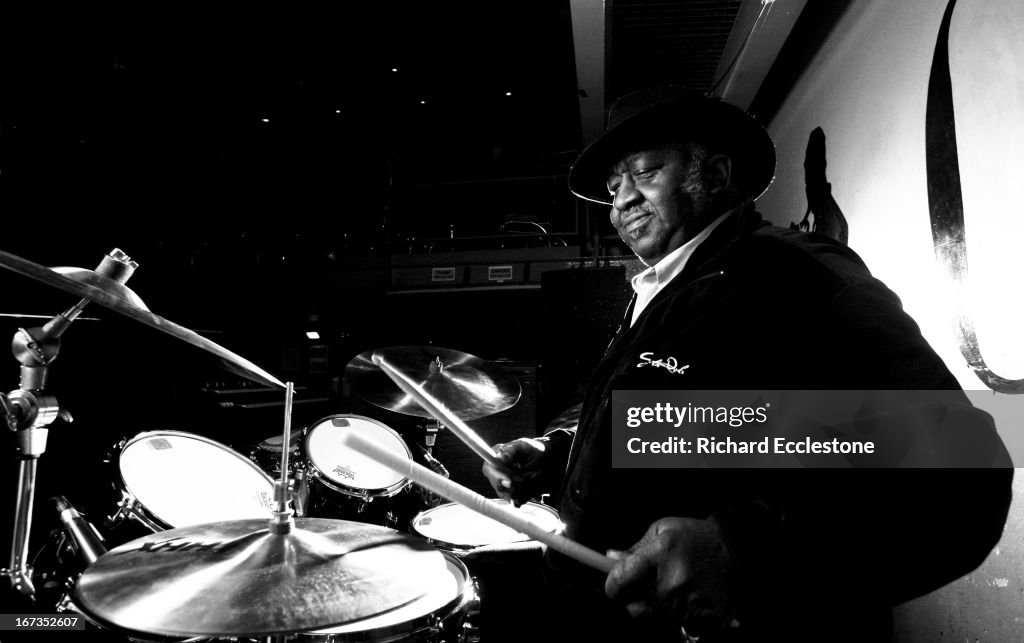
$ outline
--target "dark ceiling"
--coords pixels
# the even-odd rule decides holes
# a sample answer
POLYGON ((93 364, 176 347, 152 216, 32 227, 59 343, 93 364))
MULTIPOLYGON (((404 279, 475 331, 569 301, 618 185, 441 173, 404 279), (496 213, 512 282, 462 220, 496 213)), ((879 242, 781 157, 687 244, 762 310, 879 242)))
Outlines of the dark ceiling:
POLYGON ((716 83, 715 73, 733 28, 741 4, 741 0, 614 0, 608 27, 607 77, 608 95, 618 96, 634 90, 671 82, 707 90, 716 83))
POLYGON ((453 223, 459 233, 495 231, 505 217, 549 219, 566 211, 564 175, 580 140, 570 19, 566 2, 531 0, 514 2, 394 3, 343 3, 313 8, 223 9, 211 4, 198 11, 154 12, 136 5, 116 10, 76 7, 68 11, 7 13, 0 34, 2 52, 0 118, 0 188, 7 217, 31 226, 45 222, 50 232, 67 237, 119 229, 121 235, 197 240, 242 230, 328 234, 366 243, 382 229, 390 212, 391 236, 446 234, 453 223))
MULTIPOLYGON (((5 7, 0 31, 0 208, 24 230, 47 228, 47 244, 32 234, 7 236, 3 247, 42 262, 92 264, 95 247, 85 257, 67 256, 69 247, 126 245, 145 256, 156 243, 186 251, 203 245, 248 244, 263 248, 297 236, 311 241, 319 253, 379 252, 385 244, 416 238, 497 234, 509 220, 536 221, 555 232, 577 231, 578 208, 564 187, 567 169, 583 143, 570 0, 517 0, 513 2, 339 3, 313 7, 227 8, 211 3, 201 9, 156 9, 136 3, 115 8, 74 5, 56 10, 5 7)), ((606 33, 585 36, 606 39, 606 101, 628 90, 669 81, 709 87, 741 4, 739 0, 617 0, 606 4, 606 33)))

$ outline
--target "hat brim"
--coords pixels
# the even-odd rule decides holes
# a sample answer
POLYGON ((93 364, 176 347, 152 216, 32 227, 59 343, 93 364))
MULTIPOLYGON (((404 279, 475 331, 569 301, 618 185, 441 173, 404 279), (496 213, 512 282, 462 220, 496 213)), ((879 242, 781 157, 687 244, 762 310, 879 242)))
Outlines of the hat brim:
POLYGON ((627 153, 632 153, 647 145, 682 143, 684 138, 709 142, 731 156, 746 175, 744 197, 759 198, 773 181, 776 162, 775 146, 767 132, 752 116, 731 104, 715 100, 670 99, 658 102, 617 122, 583 150, 569 171, 569 190, 582 199, 607 205, 613 204, 606 185, 611 169, 627 153))

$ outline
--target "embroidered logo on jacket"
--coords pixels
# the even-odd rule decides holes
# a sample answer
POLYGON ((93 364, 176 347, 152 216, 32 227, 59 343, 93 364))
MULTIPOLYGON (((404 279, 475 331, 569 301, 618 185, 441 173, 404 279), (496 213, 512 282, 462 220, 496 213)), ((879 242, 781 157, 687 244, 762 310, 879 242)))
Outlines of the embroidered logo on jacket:
POLYGON ((666 359, 653 359, 653 352, 645 352, 640 354, 640 362, 637 363, 637 368, 648 366, 659 368, 663 368, 674 374, 683 374, 691 365, 679 366, 678 360, 674 357, 669 357, 666 359))

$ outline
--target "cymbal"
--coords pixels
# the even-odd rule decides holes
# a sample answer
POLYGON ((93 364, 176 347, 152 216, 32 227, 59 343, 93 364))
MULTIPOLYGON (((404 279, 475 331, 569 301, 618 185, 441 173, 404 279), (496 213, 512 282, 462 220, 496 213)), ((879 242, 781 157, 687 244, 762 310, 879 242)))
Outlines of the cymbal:
POLYGON ((579 403, 564 410, 548 424, 544 432, 546 434, 553 430, 564 429, 576 429, 581 419, 582 403, 579 403))
POLYGON ((255 364, 208 339, 186 328, 152 313, 131 289, 91 270, 76 268, 48 268, 6 252, 0 251, 0 266, 82 298, 86 298, 95 303, 196 347, 217 358, 224 368, 243 377, 268 385, 284 389, 284 383, 255 364))
POLYGON ((468 421, 488 416, 512 407, 521 396, 521 388, 517 379, 499 366, 472 355, 451 349, 431 346, 391 346, 361 353, 351 360, 344 371, 354 390, 367 401, 379 407, 407 415, 430 418, 430 414, 413 399, 398 388, 390 378, 372 362, 373 355, 377 354, 420 386, 430 395, 447 406, 459 419, 468 421))
POLYGON ((292 532, 281 535, 268 533, 268 520, 249 520, 209 523, 154 533, 111 550, 85 569, 74 590, 76 604, 98 623, 129 631, 179 637, 260 635, 302 631, 330 627, 381 614, 415 601, 444 579, 446 565, 440 552, 417 538, 384 527, 348 521, 308 518, 296 519, 292 532))

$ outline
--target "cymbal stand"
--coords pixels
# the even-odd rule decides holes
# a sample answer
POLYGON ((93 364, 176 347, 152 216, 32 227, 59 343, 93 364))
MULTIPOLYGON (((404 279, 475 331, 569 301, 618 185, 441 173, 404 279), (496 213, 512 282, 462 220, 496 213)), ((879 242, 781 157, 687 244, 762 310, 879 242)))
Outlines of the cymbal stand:
POLYGON ((291 420, 294 392, 294 383, 289 381, 285 387, 284 423, 281 462, 281 475, 280 480, 274 482, 274 497, 276 504, 269 526, 269 533, 281 535, 290 533, 294 527, 293 511, 289 506, 289 496, 288 463, 290 448, 291 420))
MULTIPOLYGON (((421 448, 426 465, 434 472, 446 478, 451 476, 443 464, 433 455, 433 448, 436 443, 437 434, 445 427, 439 421, 431 419, 420 424, 424 431, 424 444, 421 448)), ((421 500, 426 507, 435 507, 443 501, 442 497, 424 487, 420 487, 421 500)))
MULTIPOLYGON (((274 482, 274 495, 276 506, 268 525, 268 533, 280 536, 285 536, 291 533, 295 526, 292 509, 289 508, 290 493, 288 475, 288 463, 290 448, 291 420, 294 391, 294 383, 290 381, 285 384, 284 424, 281 461, 280 465, 281 473, 281 479, 274 482)), ((270 635, 265 638, 266 643, 285 643, 287 635, 270 635)))
POLYGON ((436 420, 432 419, 424 425, 425 432, 424 439, 424 444, 426 452, 429 456, 433 456, 433 448, 436 442, 437 435, 440 430, 444 428, 442 424, 436 420))
MULTIPOLYGON (((80 314, 90 300, 84 298, 64 312, 57 315, 41 327, 17 330, 12 341, 12 352, 21 365, 19 388, 5 395, 0 392, 0 406, 7 428, 15 433, 15 456, 19 464, 18 482, 9 567, 0 569, 0 577, 6 578, 14 591, 29 599, 35 599, 35 589, 31 579, 32 571, 27 561, 38 461, 45 451, 49 425, 58 418, 71 422, 71 415, 65 410, 61 409, 56 397, 45 392, 49 366, 59 355, 61 335, 80 314)), ((103 258, 95 273, 123 284, 139 265, 120 250, 116 248, 103 258)))

